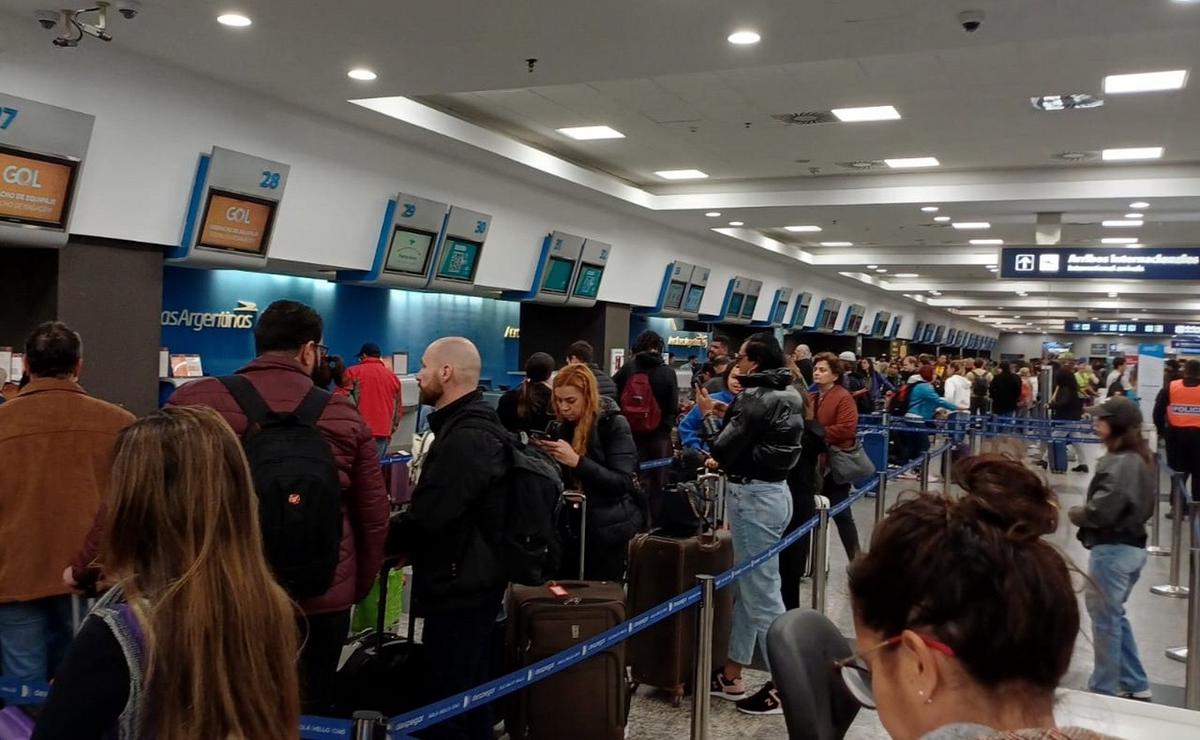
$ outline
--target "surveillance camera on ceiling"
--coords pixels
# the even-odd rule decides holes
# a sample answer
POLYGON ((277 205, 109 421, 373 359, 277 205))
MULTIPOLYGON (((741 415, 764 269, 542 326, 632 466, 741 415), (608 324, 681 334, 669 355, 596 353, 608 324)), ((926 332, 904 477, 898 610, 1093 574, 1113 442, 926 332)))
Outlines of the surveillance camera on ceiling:
POLYGON ((52 30, 61 24, 63 33, 52 41, 55 46, 61 48, 75 48, 86 34, 105 42, 111 41, 113 37, 108 30, 108 10, 113 7, 124 19, 132 19, 140 13, 143 4, 138 0, 123 0, 107 1, 101 0, 92 7, 72 10, 67 8, 61 11, 41 10, 35 12, 35 19, 45 30, 52 30), (94 13, 95 23, 87 21, 94 13))
POLYGON ((969 10, 961 12, 958 16, 958 19, 963 29, 968 33, 975 33, 982 25, 985 18, 985 13, 980 10, 969 10))

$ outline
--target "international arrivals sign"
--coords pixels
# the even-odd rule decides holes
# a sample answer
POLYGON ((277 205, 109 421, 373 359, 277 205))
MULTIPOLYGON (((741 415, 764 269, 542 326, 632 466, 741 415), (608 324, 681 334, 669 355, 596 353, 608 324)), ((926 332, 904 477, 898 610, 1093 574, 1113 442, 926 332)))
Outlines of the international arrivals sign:
POLYGON ((1175 323, 1128 322, 1118 321, 1065 321, 1063 330, 1069 333, 1150 335, 1166 336, 1200 337, 1200 324, 1175 323))
POLYGON ((1044 280, 1077 279, 1194 280, 1200 280, 1200 247, 1150 248, 1025 247, 1004 247, 1002 253, 1000 277, 1007 279, 1044 280))

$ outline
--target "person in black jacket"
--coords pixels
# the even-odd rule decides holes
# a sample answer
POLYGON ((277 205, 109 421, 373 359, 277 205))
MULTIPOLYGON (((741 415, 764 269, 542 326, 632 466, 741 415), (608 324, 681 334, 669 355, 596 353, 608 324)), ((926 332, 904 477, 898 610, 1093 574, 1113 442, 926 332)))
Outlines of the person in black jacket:
POLYGON ((1011 364, 1005 360, 999 364, 999 371, 994 377, 990 385, 990 396, 992 400, 992 414, 1002 416, 1015 416, 1020 399, 1021 391, 1021 378, 1011 371, 1011 364))
POLYGON ((554 359, 548 354, 539 352, 530 356, 525 365, 525 378, 521 385, 506 392, 499 399, 496 411, 504 427, 513 432, 545 431, 554 419, 549 381, 554 369, 554 359))
MULTIPOLYGON (((741 563, 779 543, 792 515, 792 500, 787 485, 787 476, 800 457, 804 420, 804 402, 794 387, 792 372, 785 366, 782 348, 770 333, 753 334, 742 346, 736 360, 744 390, 726 409, 702 391, 698 402, 705 417, 705 433, 711 440, 710 468, 718 466, 728 474, 727 513, 732 533, 735 561, 741 563)), ((717 697, 735 701, 740 712, 751 714, 778 714, 783 711, 774 684, 769 681, 753 696, 746 698, 741 680, 742 668, 752 662, 757 644, 765 658, 767 632, 775 618, 785 612, 777 555, 738 579, 727 663, 712 673, 710 692, 717 697)))
POLYGON ((582 339, 571 344, 567 352, 566 359, 568 365, 586 365, 592 372, 596 379, 599 395, 617 401, 618 397, 617 387, 613 380, 594 360, 594 351, 591 344, 582 339))
MULTIPOLYGON (((507 583, 502 568, 483 532, 496 530, 502 518, 508 458, 499 434, 503 432, 499 418, 477 390, 482 363, 477 348, 464 337, 441 338, 426 348, 417 378, 422 403, 435 407, 428 420, 435 438, 422 463, 422 472, 397 539, 411 543, 413 574, 413 609, 424 618, 423 644, 435 671, 426 677, 438 699, 477 686, 489 678, 492 632, 507 583)), ((434 726, 426 736, 491 740, 493 722, 487 705, 434 726)))
MULTIPOLYGON (((613 378, 618 390, 617 399, 622 411, 628 416, 629 412, 625 390, 632 379, 639 374, 645 374, 648 378, 652 394, 660 413, 660 420, 655 428, 641 433, 636 422, 631 422, 640 462, 670 458, 673 454, 671 432, 676 423, 679 406, 679 395, 676 372, 662 359, 663 345, 662 337, 653 331, 645 331, 638 336, 632 349, 633 358, 622 367, 613 378)), ((651 520, 655 520, 663 488, 668 483, 669 468, 659 467, 640 474, 643 489, 649 497, 651 520)))
MULTIPOLYGON (((637 455, 632 432, 613 401, 598 394, 595 377, 583 365, 566 366, 556 374, 553 386, 554 402, 560 424, 557 439, 537 440, 536 444, 563 467, 568 487, 581 491, 587 498, 585 531, 586 541, 584 577, 588 580, 624 581, 629 540, 645 525, 642 507, 636 493, 637 455)), ((578 522, 567 520, 560 524, 568 532, 563 550, 562 574, 577 578, 579 570, 579 547, 570 543, 578 540, 578 522)))
MULTIPOLYGON (((1074 361, 1066 358, 1055 374, 1053 392, 1050 403, 1050 407, 1054 420, 1079 421, 1083 418, 1084 408, 1084 401, 1080 394, 1080 389, 1074 370, 1074 361)), ((1072 441, 1071 445, 1075 448, 1078 464, 1072 471, 1085 473, 1089 471, 1085 448, 1081 445, 1072 441)), ((1037 461, 1040 466, 1047 467, 1047 459, 1037 461)), ((1043 450, 1048 454, 1047 446, 1043 444, 1043 450)))

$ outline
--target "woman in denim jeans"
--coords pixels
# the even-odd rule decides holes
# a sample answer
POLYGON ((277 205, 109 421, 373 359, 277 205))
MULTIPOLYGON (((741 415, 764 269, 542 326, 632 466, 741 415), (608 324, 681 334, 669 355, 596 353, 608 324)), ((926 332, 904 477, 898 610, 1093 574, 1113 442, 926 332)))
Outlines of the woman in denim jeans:
POLYGON ((1124 606, 1146 562, 1146 522, 1153 515, 1155 480, 1151 453, 1141 433, 1142 415, 1137 405, 1125 397, 1116 396, 1091 410, 1095 431, 1109 452, 1098 463, 1083 506, 1071 507, 1069 519, 1079 527, 1078 540, 1090 550, 1089 575, 1094 585, 1086 593, 1086 604, 1092 619, 1095 664, 1088 688, 1097 693, 1149 701, 1151 697, 1148 679, 1139 658, 1137 647, 1124 606))
MULTIPOLYGON (((714 401, 702 390, 698 402, 705 419, 705 436, 711 440, 709 467, 721 467, 728 477, 728 511, 736 563, 740 563, 778 544, 792 516, 792 500, 785 480, 800 456, 800 442, 804 427, 804 403, 792 383, 794 378, 785 364, 782 348, 770 333, 752 334, 735 358, 744 391, 728 408, 714 401)), ((712 673, 711 694, 737 703, 738 711, 749 714, 782 714, 778 693, 770 681, 748 699, 741 680, 742 668, 752 662, 756 644, 765 658, 767 632, 775 618, 784 613, 778 555, 738 579, 729 648, 729 662, 712 673)))

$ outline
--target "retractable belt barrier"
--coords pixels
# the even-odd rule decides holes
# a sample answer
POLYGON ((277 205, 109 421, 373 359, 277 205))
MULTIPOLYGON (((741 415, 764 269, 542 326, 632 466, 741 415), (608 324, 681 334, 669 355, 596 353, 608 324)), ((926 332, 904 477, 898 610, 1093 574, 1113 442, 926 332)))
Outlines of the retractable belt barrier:
POLYGON ((893 431, 934 436, 941 434, 961 435, 970 434, 983 438, 1020 436, 1028 440, 1044 442, 1099 443, 1090 424, 1085 422, 998 416, 978 416, 929 420, 905 417, 888 418, 886 426, 882 417, 873 415, 868 418, 872 423, 860 424, 859 431, 893 431))
MULTIPOLYGON (((658 623, 695 605, 701 600, 701 588, 695 586, 585 642, 489 682, 388 720, 388 733, 392 740, 408 738, 410 734, 497 700, 547 678, 620 643, 658 623)), ((818 526, 819 517, 813 517, 774 545, 715 577, 715 589, 725 588, 748 572, 761 566, 811 532, 818 526)), ((304 740, 351 737, 353 720, 304 715, 301 719, 299 736, 304 740)), ((44 683, 31 683, 0 677, 0 699, 19 704, 42 704, 48 696, 50 687, 44 683)), ((846 500, 829 509, 828 518, 841 513, 879 486, 876 479, 853 490, 846 500)), ((919 459, 887 472, 887 478, 892 479, 919 467, 923 461, 919 459)), ((643 462, 642 470, 664 467, 671 464, 671 458, 643 462)), ((930 453, 934 455, 945 453, 951 445, 947 444, 930 453)))
POLYGON ((642 472, 671 466, 674 462, 674 458, 660 458, 662 459, 649 460, 639 464, 639 470, 642 472))

